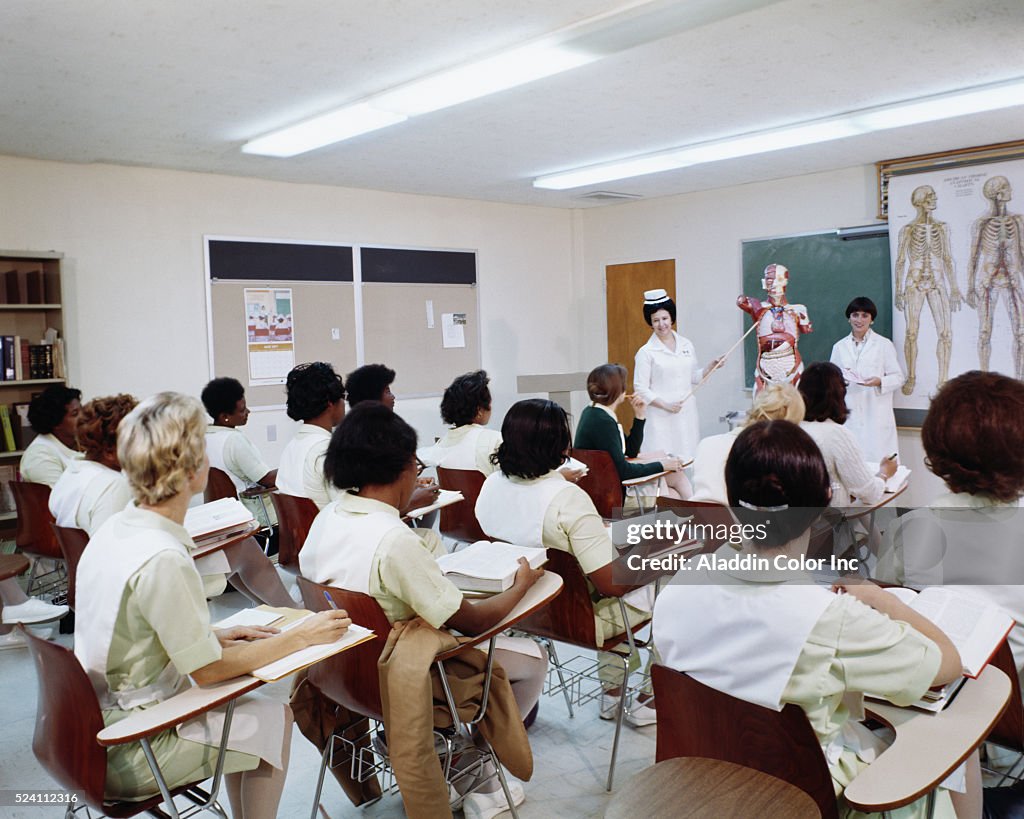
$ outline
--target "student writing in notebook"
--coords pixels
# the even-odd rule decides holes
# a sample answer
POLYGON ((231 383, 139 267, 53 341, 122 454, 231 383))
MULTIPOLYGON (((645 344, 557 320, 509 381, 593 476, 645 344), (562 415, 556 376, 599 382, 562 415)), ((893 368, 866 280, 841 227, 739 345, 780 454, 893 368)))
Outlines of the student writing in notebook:
MULTIPOLYGON (((190 498, 204 487, 209 468, 204 451, 205 413, 197 400, 177 393, 161 393, 142 402, 120 423, 117 455, 137 503, 109 518, 92 539, 78 566, 76 656, 88 673, 99 698, 105 724, 111 724, 190 687, 188 677, 203 686, 238 676, 307 646, 335 641, 351 623, 344 611, 326 611, 279 635, 275 629, 243 627, 220 631, 212 629, 202 581, 188 553, 192 543, 182 524, 190 498)), ((276 816, 290 751, 291 715, 287 706, 253 695, 240 700, 235 710, 223 769, 233 817, 269 819, 276 816)), ((213 727, 216 711, 154 738, 152 748, 170 787, 213 775, 218 750, 209 744, 211 734, 219 746, 220 727, 213 727)), ((130 743, 108 749, 106 795, 111 799, 142 799, 157 793, 157 787, 140 744, 130 743)))
MULTIPOLYGON (((325 472, 339 492, 339 499, 325 507, 315 519, 299 557, 301 573, 312 580, 373 596, 391 622, 420 617, 435 628, 450 627, 470 636, 486 630, 507 615, 542 573, 522 562, 511 589, 475 603, 463 598, 462 592, 442 574, 435 557, 445 552, 436 531, 421 529, 411 530, 402 522, 399 512, 414 491, 420 467, 416 458, 416 432, 381 402, 364 402, 352 409, 334 432, 326 457, 325 472)), ((540 697, 547 666, 546 657, 536 655, 535 644, 523 641, 523 651, 496 649, 495 660, 506 672, 522 716, 526 716, 540 697)), ((483 815, 490 803, 504 804, 504 796, 495 780, 486 785, 495 789, 466 797, 467 815, 483 815)), ((524 798, 521 784, 510 782, 517 802, 524 798)))
MULTIPOLYGON (((764 536, 745 543, 742 550, 766 561, 765 568, 682 571, 662 591, 655 606, 653 636, 664 664, 726 694, 778 711, 791 702, 803 708, 825 754, 837 795, 885 746, 850 714, 865 691, 880 695, 901 706, 917 701, 929 687, 950 683, 961 675, 961 659, 949 638, 931 622, 882 589, 870 583, 845 584, 837 595, 796 568, 787 570, 788 560, 805 556, 811 527, 829 503, 829 475, 820 451, 806 431, 786 421, 768 421, 747 426, 734 442, 725 469, 729 503, 740 523, 763 527, 764 536)), ((956 794, 956 814, 949 790, 938 790, 935 817, 981 817, 980 773, 976 753, 967 764, 965 793, 956 794)), ((926 815, 923 799, 889 814, 902 819, 926 815)), ((739 554, 729 543, 718 553, 725 558, 739 554)), ((842 816, 859 815, 840 803, 842 816)))

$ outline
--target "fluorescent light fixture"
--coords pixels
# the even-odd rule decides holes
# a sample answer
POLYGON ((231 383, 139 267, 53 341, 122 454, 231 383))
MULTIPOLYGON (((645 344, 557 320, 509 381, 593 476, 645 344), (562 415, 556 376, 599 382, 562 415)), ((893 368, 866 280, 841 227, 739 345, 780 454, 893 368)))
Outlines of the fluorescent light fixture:
POLYGON ((370 97, 367 102, 375 108, 393 111, 413 116, 437 110, 501 91, 574 68, 595 60, 598 56, 556 45, 535 44, 512 50, 405 84, 393 90, 370 97))
POLYGON ((865 133, 933 121, 1024 104, 1024 78, 1007 82, 852 112, 838 116, 669 150, 542 176, 534 180, 534 187, 555 190, 562 190, 677 169, 689 166, 834 140, 865 133))
POLYGON ((391 111, 379 110, 366 103, 357 103, 274 132, 242 145, 242 152, 281 157, 289 157, 404 121, 408 118, 403 114, 391 111))

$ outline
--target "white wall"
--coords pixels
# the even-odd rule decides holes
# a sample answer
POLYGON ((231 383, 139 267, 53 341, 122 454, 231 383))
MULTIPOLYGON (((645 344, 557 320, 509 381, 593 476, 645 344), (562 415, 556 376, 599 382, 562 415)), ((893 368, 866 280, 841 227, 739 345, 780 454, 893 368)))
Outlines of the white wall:
MULTIPOLYGON (((580 309, 589 317, 582 330, 581 348, 589 358, 580 364, 583 370, 602 362, 607 353, 604 296, 604 266, 611 264, 671 258, 676 259, 679 331, 693 341, 701 362, 723 353, 749 328, 749 320, 734 304, 741 291, 741 244, 743 240, 821 231, 875 222, 877 188, 873 167, 865 166, 582 211, 576 225, 582 250, 582 279, 585 290, 580 309)), ((702 436, 726 431, 718 418, 728 410, 747 408, 750 394, 743 390, 743 355, 739 347, 723 370, 713 375, 699 394, 702 436)), ((906 500, 924 504, 937 493, 936 481, 924 470, 918 432, 900 432, 903 461, 914 470, 906 500)), ((813 321, 815 305, 807 305, 813 321)))
MULTIPOLYGON (((579 337, 574 310, 572 232, 570 211, 152 169, 93 164, 81 165, 0 157, 0 185, 5 205, 0 227, 0 248, 63 251, 65 320, 71 380, 87 397, 125 391, 141 396, 166 388, 197 395, 209 376, 202 235, 213 234, 299 240, 476 249, 478 253, 483 367, 491 373, 497 420, 514 400, 517 374, 575 370, 579 337)), ((290 436, 291 421, 278 412, 253 414, 248 432, 274 464, 280 447, 290 436), (267 426, 276 426, 277 443, 267 442, 267 426)), ((403 401, 399 410, 425 437, 441 432, 437 400, 403 401)))

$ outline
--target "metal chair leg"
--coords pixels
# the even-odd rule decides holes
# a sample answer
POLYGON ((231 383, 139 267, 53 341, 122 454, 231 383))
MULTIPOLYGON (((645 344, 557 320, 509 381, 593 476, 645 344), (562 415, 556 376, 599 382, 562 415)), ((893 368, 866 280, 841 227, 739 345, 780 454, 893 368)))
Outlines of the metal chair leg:
POLYGON ((317 819, 318 810, 320 802, 328 758, 331 752, 334 740, 333 733, 328 739, 323 752, 314 797, 310 819, 317 819))
POLYGON ((574 718, 574 712, 571 694, 566 684, 563 671, 553 640, 549 639, 545 641, 550 657, 553 662, 559 681, 566 704, 568 712, 570 718, 574 718))
POLYGON ((623 677, 620 686, 620 697, 616 715, 616 724, 606 787, 606 791, 611 792, 613 788, 613 781, 619 743, 625 712, 625 706, 628 688, 629 668, 629 657, 617 655, 623 663, 623 677))

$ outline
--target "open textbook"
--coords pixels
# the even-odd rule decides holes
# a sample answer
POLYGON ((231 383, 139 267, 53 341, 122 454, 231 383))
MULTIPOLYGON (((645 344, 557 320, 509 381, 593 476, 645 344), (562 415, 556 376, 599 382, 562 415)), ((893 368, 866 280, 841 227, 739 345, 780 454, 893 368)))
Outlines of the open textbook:
POLYGON ((198 545, 227 538, 245 531, 253 526, 254 520, 252 513, 237 498, 223 498, 212 502, 189 508, 186 513, 184 525, 188 533, 198 545))
POLYGON ((945 707, 962 685, 966 678, 976 678, 985 668, 1014 625, 1014 619, 998 606, 946 588, 929 587, 919 593, 907 588, 887 588, 887 592, 891 593, 940 628, 949 638, 960 654, 964 676, 940 688, 930 690, 913 706, 924 710, 938 711, 945 707))
POLYGON ((477 541, 464 549, 438 557, 437 562, 443 573, 460 589, 466 591, 501 592, 511 587, 519 566, 518 559, 523 556, 533 568, 539 568, 546 560, 546 549, 513 545, 501 542, 477 541))

